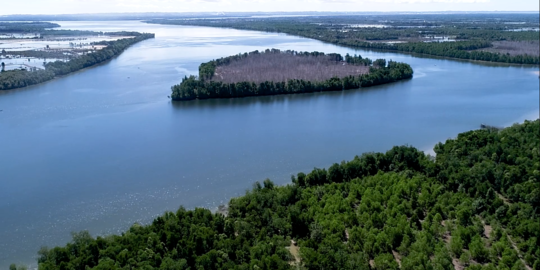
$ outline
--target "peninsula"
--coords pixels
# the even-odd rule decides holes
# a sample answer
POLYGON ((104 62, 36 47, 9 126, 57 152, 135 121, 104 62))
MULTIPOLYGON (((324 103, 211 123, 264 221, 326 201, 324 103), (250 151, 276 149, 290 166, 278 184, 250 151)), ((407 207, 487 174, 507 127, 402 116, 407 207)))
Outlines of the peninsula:
POLYGON ((0 41, 0 90, 11 90, 37 84, 54 79, 55 77, 64 75, 105 62, 120 54, 130 46, 138 42, 155 37, 152 33, 124 32, 103 32, 68 30, 44 30, 45 27, 57 27, 57 24, 45 23, 1 23, 0 41))

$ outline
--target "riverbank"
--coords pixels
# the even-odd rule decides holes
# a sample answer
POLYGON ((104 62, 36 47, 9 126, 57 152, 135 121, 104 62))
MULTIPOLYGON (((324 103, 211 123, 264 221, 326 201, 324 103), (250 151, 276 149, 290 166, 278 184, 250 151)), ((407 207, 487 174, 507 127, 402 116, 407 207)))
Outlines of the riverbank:
POLYGON ((290 175, 325 167, 342 160, 349 160, 359 153, 385 151, 396 145, 422 146, 426 143, 443 141, 465 130, 475 129, 481 123, 503 126, 538 108, 538 78, 530 72, 539 68, 496 67, 457 61, 413 57, 401 54, 371 52, 340 47, 318 41, 286 35, 215 28, 153 25, 132 21, 128 22, 65 22, 66 26, 74 29, 88 25, 85 29, 113 31, 117 28, 156 33, 156 38, 138 44, 123 52, 121 56, 100 66, 16 92, 0 91, 0 125, 2 129, 0 164, 4 188, 0 188, 1 201, 10 206, 4 209, 0 230, 0 267, 7 270, 10 262, 32 262, 40 246, 64 245, 71 240, 70 231, 89 230, 93 236, 125 233, 135 221, 146 225, 166 210, 175 211, 180 204, 188 208, 217 206, 244 194, 254 181, 268 177, 282 185, 290 183, 290 175), (382 58, 408 63, 415 69, 414 79, 359 90, 230 99, 198 100, 190 102, 172 102, 166 99, 172 85, 179 83, 183 76, 197 73, 199 64, 222 57, 266 48, 295 49, 366 56, 373 59, 382 58))
POLYGON ((360 269, 369 265, 389 265, 398 269, 398 263, 450 268, 489 264, 501 267, 518 266, 522 268, 540 264, 539 247, 533 244, 540 235, 537 222, 538 214, 533 211, 539 202, 527 199, 537 194, 535 183, 527 179, 533 178, 538 156, 534 154, 540 143, 537 133, 540 121, 526 122, 502 130, 482 129, 460 133, 457 138, 436 145, 437 158, 431 158, 413 147, 397 145, 384 153, 365 153, 347 162, 335 163, 326 169, 316 168, 309 172, 293 175, 289 184, 280 187, 268 179, 256 183, 245 195, 230 199, 227 216, 200 208, 188 210, 183 207, 174 212, 166 212, 147 225, 134 224, 121 235, 94 238, 86 231, 73 233, 73 240, 65 246, 41 249, 39 258, 41 269, 53 269, 63 264, 70 268, 84 266, 108 269, 114 266, 121 268, 133 265, 144 265, 155 268, 192 269, 206 268, 219 269, 253 268, 268 269, 291 269, 290 264, 320 269, 360 269), (506 182, 507 190, 483 177, 486 173, 494 175, 505 169, 511 171, 515 177, 506 182), (300 249, 301 259, 288 248, 292 243, 300 249), (506 237, 498 237, 490 231, 498 232, 506 237), (489 256, 498 251, 502 256, 489 256), (519 166, 514 160, 524 160, 519 166), (467 232, 469 238, 460 239, 467 232), (384 237, 386 242, 375 241, 384 237), (513 245, 508 245, 509 238, 513 245))
POLYGON ((381 49, 388 52, 407 53, 417 53, 426 55, 468 60, 518 64, 538 64, 540 60, 535 50, 521 48, 528 40, 538 41, 538 32, 525 31, 518 33, 499 29, 484 17, 476 17, 473 13, 464 16, 452 18, 460 24, 451 23, 446 19, 454 15, 438 15, 439 19, 431 17, 425 19, 437 25, 428 31, 422 26, 410 21, 410 17, 397 15, 369 16, 354 18, 343 16, 336 16, 325 18, 303 18, 243 19, 239 18, 214 20, 210 19, 188 20, 165 20, 159 19, 146 21, 146 23, 181 25, 191 25, 271 32, 289 34, 318 40, 341 46, 365 49, 381 49), (382 20, 393 25, 381 28, 374 28, 367 24, 363 27, 356 27, 361 21, 382 20), (511 46, 505 46, 506 50, 485 51, 489 48, 498 47, 500 40, 507 40, 511 46), (465 25, 474 21, 474 31, 465 25))
POLYGON ((16 70, 2 71, 0 74, 0 90, 10 90, 17 89, 42 83, 56 78, 60 76, 64 76, 83 69, 94 66, 107 61, 121 54, 126 49, 135 43, 155 37, 154 34, 143 33, 131 38, 127 38, 109 41, 104 41, 96 42, 95 45, 100 47, 101 49, 91 53, 82 55, 66 62, 59 61, 44 63, 44 69, 32 70, 16 70))

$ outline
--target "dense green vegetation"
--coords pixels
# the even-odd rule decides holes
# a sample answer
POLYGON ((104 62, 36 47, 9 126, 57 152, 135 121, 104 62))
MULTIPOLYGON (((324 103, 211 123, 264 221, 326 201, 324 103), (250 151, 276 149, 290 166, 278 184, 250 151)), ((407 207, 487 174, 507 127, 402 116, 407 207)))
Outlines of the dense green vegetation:
POLYGON ((99 36, 103 35, 112 36, 126 36, 135 37, 140 36, 145 34, 137 32, 129 31, 106 32, 99 31, 77 30, 46 30, 41 32, 41 36, 43 37, 47 37, 70 36, 99 36))
POLYGON ((101 42, 97 43, 100 45, 107 45, 107 47, 101 50, 80 56, 67 62, 57 61, 45 64, 45 70, 30 71, 20 70, 4 71, 0 72, 0 90, 6 90, 24 87, 44 82, 52 79, 56 76, 65 75, 72 72, 104 62, 118 55, 130 46, 138 42, 154 37, 154 34, 140 34, 132 38, 119 39, 115 41, 101 42))
MULTIPOLYGON (((45 22, 39 21, 41 22, 0 22, 0 34, 40 34, 34 38, 41 38, 53 36, 94 36, 99 35, 122 36, 137 36, 141 35, 141 33, 129 31, 107 32, 96 31, 80 30, 52 30, 55 28, 60 27, 60 25, 55 23, 45 22)), ((13 38, 17 38, 16 36, 13 38)))
POLYGON ((179 100, 207 99, 216 98, 229 98, 253 96, 319 92, 324 91, 337 91, 355 89, 388 83, 411 78, 414 71, 408 64, 390 61, 387 64, 385 59, 379 59, 375 61, 357 56, 346 55, 345 59, 341 54, 327 54, 316 52, 303 52, 287 51, 283 52, 274 49, 263 52, 258 51, 227 57, 201 64, 199 68, 199 77, 192 76, 183 78, 181 83, 172 87, 172 100, 179 100), (351 75, 340 77, 334 77, 324 80, 316 80, 290 79, 286 81, 265 81, 258 83, 251 81, 242 81, 227 83, 212 80, 217 67, 227 65, 234 61, 240 61, 252 54, 286 54, 292 57, 328 56, 330 60, 345 64, 367 66, 373 63, 367 74, 351 75))
POLYGON ((27 70, 12 70, 8 71, 0 72, 0 90, 6 90, 20 88, 32 85, 41 83, 53 79, 55 76, 54 72, 47 70, 25 71, 27 70))
POLYGON ((16 32, 21 33, 37 33, 45 30, 43 29, 60 27, 60 25, 55 23, 45 22, 0 22, 0 33, 12 33, 16 32))
POLYGON ((130 46, 136 43, 150 38, 154 38, 154 34, 141 34, 141 35, 131 38, 120 39, 115 41, 105 41, 94 43, 97 45, 107 45, 104 49, 88 54, 82 56, 66 62, 59 61, 47 63, 45 66, 46 70, 51 70, 57 75, 63 75, 88 67, 108 60, 118 55, 130 46))
POLYGON ((406 146, 396 147, 385 153, 367 153, 348 161, 334 164, 327 169, 315 169, 308 174, 300 173, 292 178, 292 183, 285 186, 277 186, 269 180, 255 183, 253 189, 241 197, 230 199, 228 217, 203 209, 188 210, 181 208, 174 213, 167 212, 146 226, 136 224, 123 234, 93 238, 87 232, 73 233, 73 240, 64 247, 42 248, 39 252, 39 269, 343 269, 452 269, 462 267, 469 269, 540 269, 540 215, 538 207, 540 202, 540 120, 514 125, 503 130, 488 127, 463 133, 457 137, 435 146, 436 158, 428 156, 414 148, 406 146))
MULTIPOLYGON (((540 58, 538 54, 529 54, 525 51, 517 55, 502 52, 489 52, 480 50, 492 47, 492 41, 536 41, 540 40, 539 32, 522 30, 527 27, 538 28, 538 14, 441 14, 437 15, 425 14, 408 14, 406 15, 374 15, 352 16, 318 16, 295 18, 239 18, 214 20, 210 19, 203 19, 165 20, 159 19, 149 21, 150 23, 223 27, 248 30, 285 33, 319 40, 339 45, 372 49, 380 49, 392 51, 423 54, 463 59, 522 64, 540 64, 540 58), (433 42, 435 37, 449 37, 456 42, 433 42)), ((519 51, 519 43, 516 48, 511 49, 519 51)))

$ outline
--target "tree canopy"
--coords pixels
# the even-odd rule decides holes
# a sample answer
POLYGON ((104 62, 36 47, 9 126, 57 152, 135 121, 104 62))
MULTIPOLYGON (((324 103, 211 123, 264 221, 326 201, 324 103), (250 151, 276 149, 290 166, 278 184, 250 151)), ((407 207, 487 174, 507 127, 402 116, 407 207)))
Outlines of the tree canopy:
POLYGON ((527 50, 515 55, 509 53, 504 50, 495 52, 488 51, 496 41, 533 41, 538 42, 540 38, 538 30, 538 14, 399 14, 363 15, 319 16, 312 16, 288 18, 236 18, 214 19, 156 19, 147 21, 151 23, 233 28, 237 29, 284 33, 323 41, 342 46, 371 49, 379 49, 407 53, 414 53, 453 58, 519 64, 540 64, 540 58, 537 51, 529 54, 527 50))
MULTIPOLYGON (((371 59, 348 55, 344 57, 337 53, 327 54, 319 52, 309 52, 281 51, 273 49, 262 52, 257 51, 232 56, 211 61, 200 65, 199 70, 199 76, 184 77, 181 83, 172 87, 172 99, 181 101, 197 99, 228 98, 269 95, 304 93, 327 91, 337 91, 355 89, 394 82, 412 77, 414 71, 408 64, 380 59, 373 61, 371 59), (336 76, 316 76, 311 79, 298 78, 294 77, 282 81, 269 79, 257 79, 260 77, 265 78, 264 74, 257 76, 243 76, 253 78, 245 81, 239 80, 233 80, 229 84, 230 78, 215 79, 216 70, 238 61, 242 61, 255 55, 261 54, 270 56, 270 61, 267 57, 258 59, 266 62, 271 61, 271 57, 306 58, 312 57, 322 58, 326 61, 330 61, 339 66, 361 67, 360 70, 366 69, 370 72, 345 70, 346 69, 336 70, 336 76)), ((331 67, 318 62, 311 63, 306 69, 314 69, 323 66, 322 72, 331 67)), ((245 72, 254 73, 268 72, 268 70, 240 70, 245 72)), ((244 77, 236 75, 239 71, 235 71, 221 76, 229 76, 244 77)), ((282 73, 294 74, 294 71, 278 70, 282 73)))
POLYGON ((98 64, 111 59, 121 53, 130 46, 136 43, 147 39, 154 38, 154 34, 139 34, 132 38, 125 38, 114 41, 100 42, 97 45, 107 45, 104 49, 87 54, 85 54, 66 62, 58 61, 46 63, 44 70, 29 71, 25 70, 13 70, 0 72, 0 90, 9 90, 28 86, 44 82, 52 79, 58 76, 65 75, 79 70, 88 67, 98 64))
POLYGON ((252 189, 243 196, 230 199, 227 216, 204 209, 187 210, 181 207, 177 212, 167 212, 146 226, 136 224, 122 234, 94 238, 87 232, 73 233, 73 240, 64 247, 42 248, 39 252, 39 269, 329 269, 452 269, 462 267, 469 269, 540 269, 540 216, 538 211, 540 186, 539 159, 540 140, 539 136, 540 120, 515 125, 502 130, 487 128, 466 132, 435 146, 436 157, 431 157, 411 146, 397 146, 384 153, 366 153, 347 162, 336 163, 326 169, 317 168, 306 174, 301 172, 292 177, 292 184, 277 186, 270 180, 255 183, 252 189))

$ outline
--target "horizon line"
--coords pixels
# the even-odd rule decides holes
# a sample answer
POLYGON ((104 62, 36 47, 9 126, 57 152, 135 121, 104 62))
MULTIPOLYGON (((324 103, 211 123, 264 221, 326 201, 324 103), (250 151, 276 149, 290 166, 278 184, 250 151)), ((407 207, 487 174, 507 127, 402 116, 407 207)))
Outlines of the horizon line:
POLYGON ((48 14, 42 13, 22 13, 0 14, 0 16, 56 16, 79 15, 115 15, 158 14, 212 14, 216 15, 240 13, 248 14, 251 13, 319 13, 385 13, 389 14, 404 13, 536 13, 540 10, 486 10, 482 11, 466 10, 443 10, 421 11, 380 11, 375 10, 371 11, 190 11, 168 12, 164 11, 148 12, 104 12, 82 13, 52 13, 48 14))

